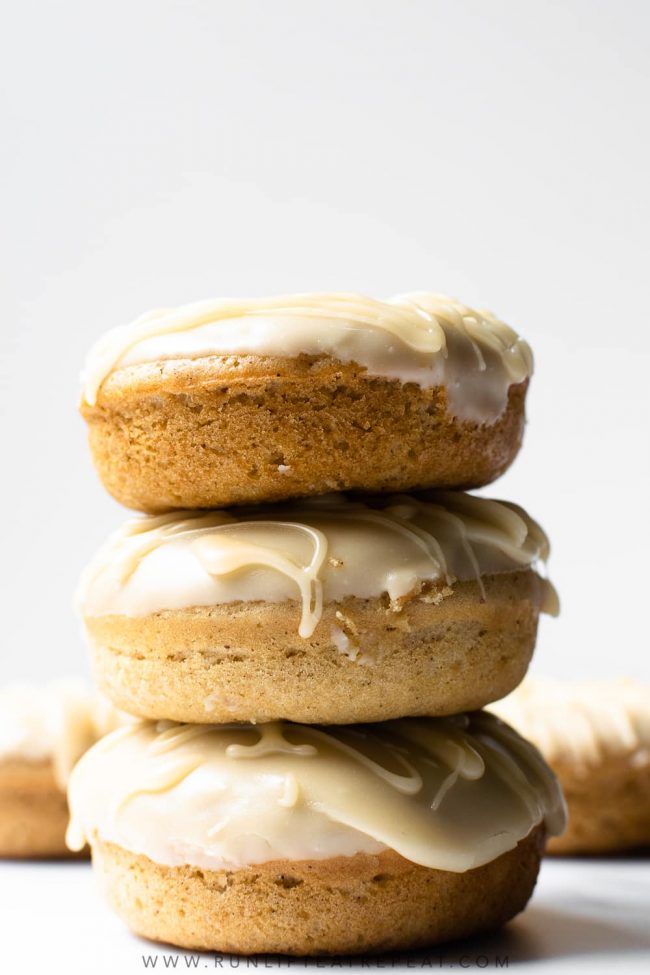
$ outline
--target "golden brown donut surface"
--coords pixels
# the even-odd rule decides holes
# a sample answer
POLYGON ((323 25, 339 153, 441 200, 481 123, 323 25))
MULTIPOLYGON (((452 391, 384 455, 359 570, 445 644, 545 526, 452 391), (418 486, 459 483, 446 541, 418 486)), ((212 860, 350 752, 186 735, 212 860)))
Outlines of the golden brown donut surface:
POLYGON ((524 421, 524 400, 533 360, 526 343, 499 320, 441 296, 417 292, 385 303, 350 295, 307 295, 234 302, 206 302, 148 316, 103 337, 89 356, 81 410, 89 425, 91 451, 102 481, 111 494, 128 506, 151 512, 190 507, 208 507, 283 499, 349 489, 389 491, 427 487, 473 487, 490 482, 505 470, 520 448, 524 421))
POLYGON ((93 849, 93 864, 109 904, 134 932, 150 939, 191 949, 244 954, 273 953, 299 956, 372 953, 427 946, 476 935, 498 928, 524 909, 534 889, 544 842, 544 827, 538 827, 515 848, 487 864, 463 873, 434 870, 414 864, 390 851, 321 861, 278 861, 232 870, 204 870, 188 866, 168 867, 109 843, 98 842, 93 849))
POLYGON ((51 760, 33 761, 13 759, 0 761, 0 857, 18 858, 33 857, 58 857, 72 855, 65 842, 65 834, 69 818, 65 792, 57 783, 51 760))
POLYGON ((480 712, 443 719, 406 720, 332 729, 288 724, 209 726, 142 723, 111 734, 88 752, 73 772, 69 792, 72 815, 68 836, 73 849, 88 841, 111 904, 139 934, 188 947, 237 952, 334 953, 409 947, 472 934, 502 923, 524 906, 534 886, 544 835, 562 830, 564 813, 558 785, 535 749, 493 716, 480 712))
POLYGON ((349 501, 339 496, 285 506, 135 520, 117 533, 85 572, 79 599, 100 685, 118 706, 140 716, 198 722, 287 719, 308 722, 343 723, 421 714, 446 714, 479 707, 511 690, 522 678, 532 654, 540 609, 554 610, 552 589, 536 570, 549 548, 543 532, 519 507, 458 494, 438 493, 419 498, 401 496, 349 501))

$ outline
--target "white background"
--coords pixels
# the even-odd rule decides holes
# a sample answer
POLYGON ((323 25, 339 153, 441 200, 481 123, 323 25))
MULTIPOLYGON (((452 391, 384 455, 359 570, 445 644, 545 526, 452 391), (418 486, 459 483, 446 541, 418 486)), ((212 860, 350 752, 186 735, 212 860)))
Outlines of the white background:
POLYGON ((537 357, 525 447, 513 469, 491 491, 525 505, 547 528, 555 545, 550 570, 564 600, 561 620, 544 621, 535 666, 538 671, 575 677, 624 673, 650 677, 647 648, 650 367, 648 272, 650 141, 648 135, 650 5, 642 0, 523 2, 519 0, 293 0, 110 0, 23 1, 6 6, 0 53, 3 99, 0 397, 2 634, 0 678, 49 676, 86 666, 70 597, 80 568, 123 513, 104 494, 91 469, 76 408, 78 370, 88 346, 104 329, 152 307, 217 295, 251 295, 298 290, 356 290, 380 296, 415 288, 445 291, 494 310, 531 340, 537 357))

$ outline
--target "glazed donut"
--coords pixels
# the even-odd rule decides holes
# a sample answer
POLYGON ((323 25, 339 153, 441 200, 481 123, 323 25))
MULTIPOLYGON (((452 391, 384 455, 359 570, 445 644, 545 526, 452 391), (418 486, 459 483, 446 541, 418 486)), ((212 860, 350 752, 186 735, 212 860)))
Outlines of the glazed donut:
POLYGON ((524 426, 524 400, 533 362, 529 347, 514 331, 487 312, 478 312, 444 296, 415 292, 383 302, 352 294, 309 294, 249 300, 215 300, 151 312, 106 334, 91 351, 85 368, 81 410, 88 423, 91 452, 104 487, 123 505, 152 513, 175 509, 276 501, 343 490, 390 491, 427 487, 466 488, 487 484, 505 471, 519 450, 524 426))
POLYGON ((477 708, 504 695, 522 680, 534 647, 539 611, 555 611, 554 591, 535 569, 548 555, 548 541, 539 526, 518 506, 451 492, 438 492, 418 497, 381 495, 361 500, 335 496, 276 506, 138 518, 114 535, 85 572, 78 596, 99 684, 117 706, 139 717, 202 723, 285 719, 299 722, 344 724, 416 715, 444 715, 477 708))
POLYGON ((90 843, 94 862, 111 905, 138 934, 188 948, 248 954, 264 952, 303 955, 372 952, 425 945, 480 933, 500 925, 524 908, 534 886, 545 835, 563 829, 564 807, 558 785, 537 751, 494 716, 479 712, 442 719, 415 719, 352 727, 323 728, 288 724, 209 726, 143 723, 118 731, 90 750, 74 770, 69 787, 71 814, 68 841, 76 850, 90 843))
POLYGON ((0 857, 50 857, 71 855, 64 838, 68 817, 65 789, 70 771, 82 753, 103 734, 117 726, 117 717, 111 705, 88 690, 82 682, 71 678, 44 685, 10 684, 0 688, 0 857))
POLYGON ((522 686, 491 708, 536 744, 560 780, 568 804, 569 820, 566 832, 550 841, 548 852, 562 854, 594 854, 650 846, 650 687, 625 679, 572 684, 540 678, 526 680, 522 686))

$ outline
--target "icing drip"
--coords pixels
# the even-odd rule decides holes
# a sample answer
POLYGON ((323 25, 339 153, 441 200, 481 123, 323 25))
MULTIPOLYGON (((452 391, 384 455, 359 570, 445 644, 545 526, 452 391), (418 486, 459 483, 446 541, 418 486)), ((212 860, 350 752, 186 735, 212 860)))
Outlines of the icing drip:
POLYGON ((278 522, 270 523, 271 536, 281 535, 282 550, 275 551, 272 538, 267 545, 246 542, 246 536, 258 537, 265 526, 264 521, 253 525, 245 523, 226 528, 217 534, 208 534, 197 538, 192 547, 202 565, 210 575, 218 577, 258 565, 275 570, 297 584, 302 600, 302 612, 298 635, 305 638, 312 634, 322 614, 323 600, 322 584, 319 574, 327 552, 327 540, 323 532, 305 525, 278 522), (302 540, 307 540, 313 547, 313 555, 303 565, 285 550, 286 534, 302 535, 302 540))
MULTIPOLYGON (((423 593, 423 587, 451 585, 455 580, 476 580, 482 589, 482 575, 534 568, 549 555, 548 540, 539 526, 518 506, 453 492, 430 492, 417 497, 390 495, 358 500, 337 496, 229 512, 187 513, 181 519, 171 515, 131 520, 110 539, 85 572, 78 592, 81 611, 87 617, 116 614, 141 616, 160 611, 244 601, 291 601, 299 597, 301 606, 299 633, 304 639, 312 635, 321 618, 324 602, 340 601, 351 595, 366 599, 387 594, 395 611, 406 601, 423 593)), ((557 610, 553 588, 548 584, 544 608, 551 613, 557 610)), ((355 653, 345 631, 335 634, 344 652, 355 653)), ((423 597, 435 601, 435 596, 424 592, 423 597)))
POLYGON ((529 347, 515 332, 488 312, 478 312, 449 297, 421 291, 381 301, 354 294, 305 294, 253 299, 226 299, 203 301, 175 309, 151 310, 129 325, 120 326, 106 333, 90 351, 84 371, 84 397, 93 406, 103 381, 116 369, 140 363, 219 356, 329 356, 346 363, 355 362, 372 374, 417 383, 423 387, 446 386, 449 409, 461 418, 478 422, 494 422, 504 410, 509 386, 523 381, 531 375, 533 364, 529 347))
POLYGON ((100 838, 167 865, 193 864, 210 870, 280 859, 317 859, 390 849, 423 866, 461 872, 488 862, 512 848, 543 820, 552 834, 564 827, 564 806, 556 781, 535 750, 492 715, 479 712, 450 718, 389 721, 383 724, 324 728, 289 724, 200 726, 144 723, 118 732, 103 740, 84 757, 72 775, 69 792, 72 817, 67 840, 74 849, 100 838))

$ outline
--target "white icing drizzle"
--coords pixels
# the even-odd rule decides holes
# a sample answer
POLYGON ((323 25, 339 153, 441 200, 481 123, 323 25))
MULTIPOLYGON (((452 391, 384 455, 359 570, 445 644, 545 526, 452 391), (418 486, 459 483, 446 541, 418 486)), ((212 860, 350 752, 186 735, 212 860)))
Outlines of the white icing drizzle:
POLYGON ((577 772, 586 774, 610 758, 622 759, 637 767, 650 764, 650 686, 628 679, 622 679, 572 683, 543 678, 529 677, 514 691, 504 699, 490 706, 490 710, 502 717, 535 744, 551 764, 571 764, 577 772))
POLYGON ((129 324, 112 329, 95 344, 88 357, 84 372, 84 398, 92 406, 105 379, 117 369, 136 364, 214 356, 329 356, 346 363, 355 362, 372 374, 420 384, 424 387, 445 386, 450 410, 463 419, 491 424, 504 411, 509 387, 530 377, 533 365, 530 348, 514 331, 487 311, 476 311, 449 297, 427 292, 416 292, 381 301, 354 294, 302 294, 253 299, 218 299, 199 302, 176 309, 153 310, 129 324))
POLYGON ((265 523, 259 522, 254 525, 237 524, 219 531, 217 544, 214 535, 207 534, 196 538, 192 547, 202 565, 211 576, 219 577, 258 565, 275 570, 296 583, 302 599, 302 612, 298 635, 305 638, 312 634, 322 615, 323 593, 319 574, 327 552, 327 540, 323 532, 307 525, 294 524, 287 522, 271 522, 272 530, 281 534, 284 548, 287 534, 296 533, 305 537, 313 544, 313 556, 304 566, 294 559, 292 553, 276 552, 268 545, 250 544, 245 541, 245 536, 250 533, 254 538, 265 523))
POLYGON ((557 783, 536 750, 493 716, 478 712, 449 718, 390 721, 382 724, 324 728, 289 724, 198 726, 144 723, 116 733, 103 740, 84 757, 73 773, 68 794, 72 818, 67 837, 72 849, 102 839, 170 866, 190 864, 209 869, 229 868, 279 859, 303 860, 393 849, 409 860, 433 868, 461 872, 491 861, 512 848, 542 821, 551 834, 564 829, 564 805, 557 783))
MULTIPOLYGON (((159 611, 244 601, 293 601, 298 594, 301 606, 299 635, 309 638, 321 619, 324 602, 336 602, 351 596, 370 599, 387 593, 397 611, 407 599, 417 597, 427 584, 448 585, 457 580, 481 580, 485 574, 536 568, 549 554, 548 540, 539 526, 518 506, 454 492, 430 492, 419 496, 389 495, 360 500, 334 496, 260 508, 244 508, 227 512, 201 512, 134 519, 113 536, 84 573, 79 590, 79 607, 85 617, 108 615, 144 616, 159 611)), ((557 612, 557 599, 547 581, 544 609, 557 612)), ((343 653, 349 650, 340 633, 335 635, 343 653)))

